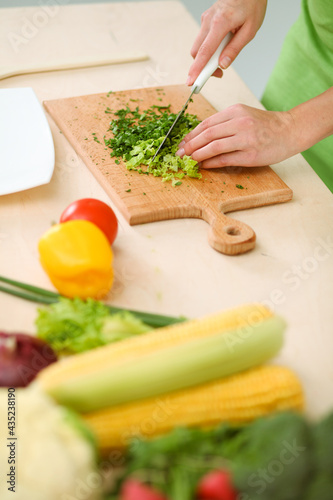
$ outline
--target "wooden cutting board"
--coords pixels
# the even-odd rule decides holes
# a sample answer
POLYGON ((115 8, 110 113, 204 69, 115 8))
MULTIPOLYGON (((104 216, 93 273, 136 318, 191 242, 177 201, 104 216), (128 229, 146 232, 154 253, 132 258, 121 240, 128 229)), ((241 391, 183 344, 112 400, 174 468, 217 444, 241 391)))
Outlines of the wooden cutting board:
MULTIPOLYGON (((128 104, 133 110, 137 105, 141 111, 153 105, 167 105, 171 103, 171 111, 178 113, 189 95, 189 87, 185 86, 170 86, 138 89, 106 94, 95 94, 43 102, 46 109, 82 159, 131 225, 176 218, 202 218, 210 224, 208 239, 211 246, 218 251, 230 255, 243 253, 252 249, 255 245, 256 236, 253 230, 244 223, 225 216, 227 212, 289 201, 292 197, 292 191, 269 166, 250 168, 231 167, 220 169, 202 170, 202 179, 184 178, 180 186, 172 187, 170 182, 161 182, 161 178, 140 174, 134 171, 127 171, 123 163, 115 164, 115 158, 110 157, 110 149, 106 149, 103 140, 104 135, 110 137, 108 130, 113 115, 105 112, 107 108, 118 110, 128 104)), ((187 111, 196 114, 201 120, 217 112, 202 95, 195 95, 187 111)))

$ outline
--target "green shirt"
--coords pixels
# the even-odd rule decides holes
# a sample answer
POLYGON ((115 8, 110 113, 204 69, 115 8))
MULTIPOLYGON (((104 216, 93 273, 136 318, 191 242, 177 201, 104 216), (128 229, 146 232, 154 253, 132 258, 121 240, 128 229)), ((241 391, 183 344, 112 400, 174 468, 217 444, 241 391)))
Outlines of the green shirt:
MULTIPOLYGON (((322 93, 333 85, 333 0, 302 0, 302 7, 300 16, 289 32, 284 42, 279 58, 266 87, 262 100, 265 107, 271 110, 288 110, 322 93)), ((327 186, 333 193, 333 134, 302 153, 304 157, 327 186)))

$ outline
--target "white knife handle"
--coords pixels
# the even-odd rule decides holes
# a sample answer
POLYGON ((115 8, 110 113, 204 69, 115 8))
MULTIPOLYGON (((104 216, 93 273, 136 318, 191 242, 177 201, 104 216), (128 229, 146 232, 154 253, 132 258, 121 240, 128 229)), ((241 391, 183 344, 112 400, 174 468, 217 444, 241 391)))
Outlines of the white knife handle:
POLYGON ((219 66, 219 58, 222 51, 229 42, 233 36, 230 31, 221 42, 219 46, 215 52, 205 66, 195 81, 192 87, 192 91, 196 94, 200 92, 202 88, 209 78, 215 71, 219 66))

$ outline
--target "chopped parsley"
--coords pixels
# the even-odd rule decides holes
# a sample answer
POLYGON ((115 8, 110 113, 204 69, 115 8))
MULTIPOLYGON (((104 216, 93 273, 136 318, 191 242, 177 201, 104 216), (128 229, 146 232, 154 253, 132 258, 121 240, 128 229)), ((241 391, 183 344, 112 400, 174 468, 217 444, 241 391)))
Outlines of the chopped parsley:
POLYGON ((172 182, 172 186, 178 186, 182 184, 182 181, 176 180, 178 179, 173 179, 172 182))
POLYGON ((244 187, 242 185, 238 184, 236 184, 236 187, 239 189, 244 189, 244 187))
POLYGON ((163 181, 171 181, 173 186, 181 186, 181 179, 185 177, 201 178, 201 174, 198 170, 197 162, 188 156, 180 157, 175 155, 178 149, 178 145, 186 134, 200 123, 197 117, 188 113, 184 114, 177 123, 171 135, 167 140, 162 150, 153 161, 154 155, 174 121, 177 115, 170 112, 170 106, 154 105, 141 112, 138 106, 133 110, 127 105, 115 112, 108 131, 112 135, 104 138, 105 145, 113 151, 109 155, 118 159, 114 162, 119 163, 118 158, 122 158, 128 170, 133 170, 139 173, 161 177, 163 181))

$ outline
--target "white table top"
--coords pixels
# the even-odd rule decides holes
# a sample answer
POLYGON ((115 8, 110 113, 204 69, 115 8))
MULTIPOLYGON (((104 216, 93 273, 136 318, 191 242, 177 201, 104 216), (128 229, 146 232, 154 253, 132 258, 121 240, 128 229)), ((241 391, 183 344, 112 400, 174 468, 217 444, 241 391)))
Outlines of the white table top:
MULTIPOLYGON (((45 287, 52 288, 39 263, 37 245, 39 238, 70 202, 83 197, 95 197, 107 202, 114 208, 120 223, 119 235, 114 246, 116 280, 111 295, 112 302, 120 306, 172 315, 201 316, 245 303, 258 301, 267 303, 288 322, 285 346, 276 361, 292 368, 299 374, 305 386, 309 415, 316 416, 333 407, 333 278, 333 196, 299 154, 273 168, 294 192, 294 199, 289 203, 242 211, 231 215, 250 225, 257 234, 256 248, 248 254, 232 257, 215 252, 207 243, 207 224, 200 220, 174 220, 130 227, 49 117, 56 150, 56 168, 50 184, 15 194, 0 197, 0 274, 45 287)), ((189 51, 199 27, 179 1, 162 1, 158 2, 96 4, 68 6, 53 6, 53 11, 45 11, 41 6, 0 10, 0 66, 19 65, 28 60, 35 61, 39 66, 50 58, 67 57, 124 54, 136 50, 145 52, 150 56, 148 61, 96 68, 43 73, 14 77, 0 81, 0 88, 31 86, 41 100, 146 86, 177 84, 185 82, 191 59, 189 51)), ((237 101, 258 107, 261 105, 231 67, 221 80, 211 78, 201 93, 219 110, 237 101)), ((0 293, 0 329, 34 333, 35 305, 0 293)), ((260 62, 254 60, 253 71, 260 62)))

